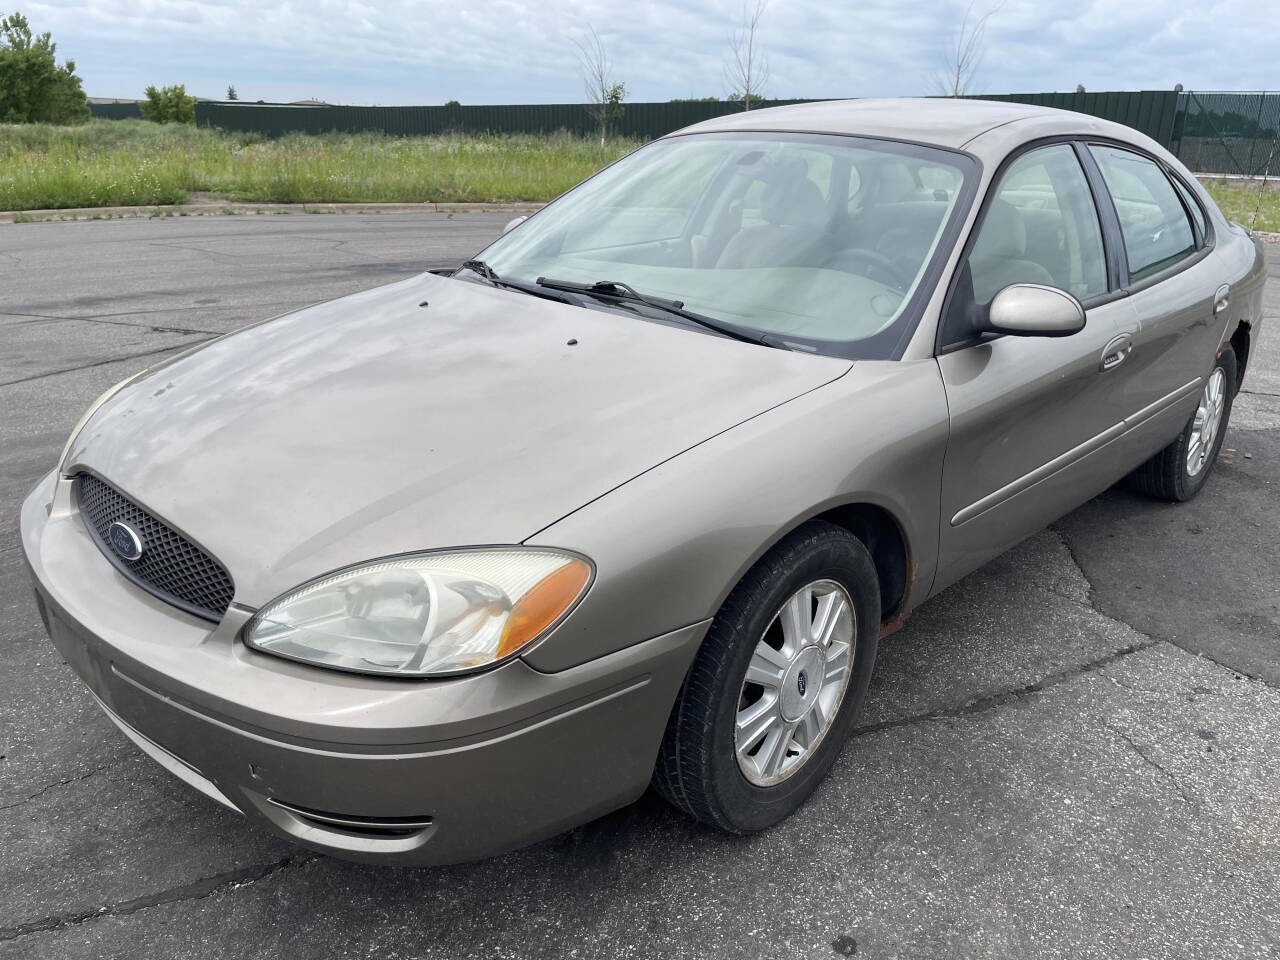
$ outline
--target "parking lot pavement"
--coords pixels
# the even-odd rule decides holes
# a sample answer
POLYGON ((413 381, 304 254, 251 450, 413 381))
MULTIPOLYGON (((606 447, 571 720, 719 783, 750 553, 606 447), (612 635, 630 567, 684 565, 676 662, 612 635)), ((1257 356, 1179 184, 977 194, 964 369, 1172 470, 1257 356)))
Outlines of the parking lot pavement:
MULTIPOLYGON (((1113 489, 923 606, 901 632, 885 643, 862 728, 802 813, 764 835, 732 839, 694 825, 653 797, 561 837, 483 864, 411 871, 373 868, 321 858, 261 834, 145 760, 99 711, 44 637, 20 560, 15 518, 22 496, 49 467, 82 409, 105 387, 169 352, 263 317, 466 257, 498 232, 507 215, 224 218, 16 225, 0 228, 0 742, 0 957, 835 957, 1257 957, 1280 951, 1280 448, 1280 282, 1268 285, 1268 337, 1255 352, 1216 474, 1196 502, 1171 507, 1113 489)), ((1273 276, 1280 276, 1280 246, 1269 247, 1273 276)))

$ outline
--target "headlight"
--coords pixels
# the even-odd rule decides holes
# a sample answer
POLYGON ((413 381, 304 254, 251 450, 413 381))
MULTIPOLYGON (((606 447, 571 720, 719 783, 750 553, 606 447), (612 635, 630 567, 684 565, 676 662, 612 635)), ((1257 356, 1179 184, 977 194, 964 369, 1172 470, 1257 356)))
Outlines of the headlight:
POLYGON ((545 634, 562 619, 585 592, 593 572, 588 561, 565 551, 535 548, 483 548, 405 556, 372 563, 324 577, 267 605, 250 622, 243 635, 248 646, 279 656, 340 670, 411 677, 435 676, 469 671, 504 660, 545 634))

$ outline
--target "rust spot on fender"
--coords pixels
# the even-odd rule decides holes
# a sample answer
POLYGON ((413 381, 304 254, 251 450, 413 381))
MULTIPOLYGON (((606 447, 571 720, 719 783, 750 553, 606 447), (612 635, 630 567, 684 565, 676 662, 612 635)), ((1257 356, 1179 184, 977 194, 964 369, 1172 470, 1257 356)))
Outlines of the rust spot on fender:
POLYGON ((882 639, 900 630, 910 615, 908 607, 912 589, 918 574, 918 564, 912 563, 908 568, 902 598, 894 615, 882 621, 879 637, 882 639))

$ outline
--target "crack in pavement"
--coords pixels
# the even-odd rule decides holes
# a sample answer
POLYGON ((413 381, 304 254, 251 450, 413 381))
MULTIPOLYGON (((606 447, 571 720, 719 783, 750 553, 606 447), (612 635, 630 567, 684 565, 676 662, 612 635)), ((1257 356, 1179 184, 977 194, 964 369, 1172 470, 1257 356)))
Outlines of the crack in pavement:
POLYGON ((220 873, 156 893, 105 905, 95 910, 58 914, 36 920, 0 928, 0 942, 11 941, 37 933, 52 931, 107 917, 127 916, 156 906, 204 899, 224 890, 234 890, 257 882, 286 869, 307 864, 321 858, 319 853, 303 853, 290 855, 269 863, 220 873))
MULTIPOLYGON (((138 315, 128 313, 116 315, 110 314, 95 316, 72 317, 18 312, 7 312, 8 316, 29 318, 14 326, 24 326, 47 322, 84 322, 118 326, 140 329, 161 333, 205 334, 213 336, 221 336, 223 332, 200 329, 132 322, 124 320, 108 319, 114 316, 138 315)), ((155 313, 172 312, 166 310, 151 311, 155 313)))
MULTIPOLYGON (((1099 609, 1094 599, 1095 590, 1069 538, 1057 527, 1051 526, 1045 529, 1058 538, 1085 585, 1087 600, 1083 601, 1045 584, 1033 583, 1033 587, 1069 602, 1104 620, 1138 635, 1143 639, 1093 660, 1057 671, 1020 687, 997 692, 972 699, 961 705, 942 707, 908 716, 855 727, 853 736, 862 736, 927 722, 972 716, 992 711, 1029 698, 1080 676, 1098 671, 1127 657, 1165 643, 1192 655, 1198 655, 1165 638, 1155 636, 1139 629, 1131 623, 1099 609)), ((1206 657, 1209 662, 1236 675, 1244 675, 1239 671, 1206 657)))
POLYGON ((1156 646, 1164 641, 1150 637, 1146 640, 1130 645, 1099 658, 1058 671, 1026 685, 977 698, 959 706, 943 707, 921 713, 855 728, 853 736, 863 736, 925 722, 953 719, 986 713, 1029 698, 1077 677, 1097 671, 1124 658, 1156 646))
POLYGON ((1173 788, 1182 800, 1194 809, 1199 809, 1203 802, 1188 793, 1172 772, 1168 770, 1143 749, 1131 736, 1122 730, 1104 721, 1103 726, 1112 733, 1125 742, 1140 759, 1147 765, 1155 769, 1173 788))
POLYGON ((1265 677, 1256 675, 1221 661, 1203 651, 1190 648, 1175 641, 1169 641, 1175 646, 1192 656, 1199 658, 1231 674, 1238 679, 1246 679, 1260 684, 1271 689, 1280 690, 1280 685, 1273 682, 1265 677))
POLYGON ((102 764, 87 772, 73 777, 64 778, 46 785, 40 789, 24 798, 0 806, 0 811, 12 809, 31 802, 56 788, 87 780, 101 773, 125 757, 116 757, 111 762, 102 764))
POLYGON ((199 245, 210 241, 200 240, 193 244, 189 244, 179 240, 173 241, 149 241, 148 246, 167 248, 197 254, 216 264, 234 264, 244 259, 244 255, 229 254, 218 251, 206 249, 199 245))
MULTIPOLYGON (((1140 635, 1154 640, 1166 642, 1188 654, 1202 659, 1238 677, 1242 677, 1261 684, 1272 689, 1280 689, 1280 685, 1274 683, 1266 678, 1218 660, 1201 650, 1195 649, 1174 638, 1155 635, 1142 630, 1119 617, 1101 610, 1094 599, 1094 588, 1069 538, 1055 526, 1049 526, 1048 530, 1059 538, 1088 587, 1088 601, 1087 608, 1103 618, 1134 631, 1140 635)), ((1054 593, 1059 593, 1051 588, 1044 587, 1054 593)))
POLYGON ((31 382, 49 377, 129 360, 143 358, 177 350, 186 349, 206 340, 195 340, 139 353, 103 359, 74 367, 56 370, 8 381, 0 382, 1 387, 31 382))

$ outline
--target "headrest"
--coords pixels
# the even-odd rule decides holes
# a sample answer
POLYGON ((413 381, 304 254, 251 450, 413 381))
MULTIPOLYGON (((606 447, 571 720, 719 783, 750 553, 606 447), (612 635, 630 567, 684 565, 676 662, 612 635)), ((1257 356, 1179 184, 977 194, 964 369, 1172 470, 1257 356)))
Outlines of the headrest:
POLYGON ((1007 201, 996 199, 989 207, 979 229, 979 235, 973 250, 972 257, 987 259, 1022 259, 1026 249, 1026 228, 1019 210, 1007 201))
POLYGON ((802 172, 799 176, 771 183, 762 203, 762 213, 766 221, 775 225, 809 225, 818 224, 825 220, 827 215, 826 204, 817 185, 802 172))
POLYGON ((916 194, 916 181, 902 161, 886 161, 879 167, 878 195, 876 200, 880 203, 895 203, 911 198, 916 194))

